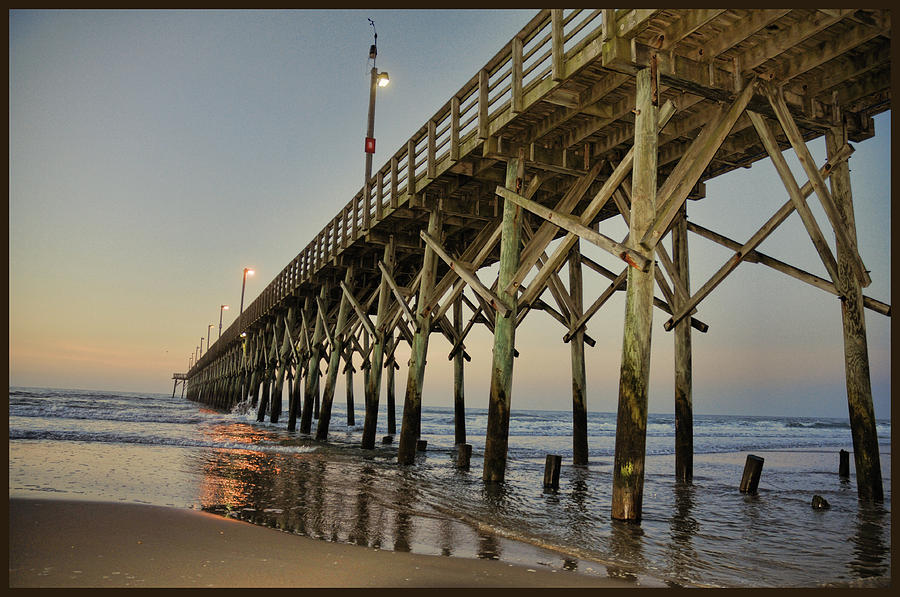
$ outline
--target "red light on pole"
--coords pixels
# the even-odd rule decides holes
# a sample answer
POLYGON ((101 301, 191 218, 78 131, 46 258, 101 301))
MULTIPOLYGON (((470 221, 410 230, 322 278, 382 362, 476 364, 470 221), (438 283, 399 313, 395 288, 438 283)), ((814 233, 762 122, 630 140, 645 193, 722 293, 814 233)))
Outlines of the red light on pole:
POLYGON ((374 154, 375 152, 375 137, 366 137, 365 142, 365 153, 374 154))

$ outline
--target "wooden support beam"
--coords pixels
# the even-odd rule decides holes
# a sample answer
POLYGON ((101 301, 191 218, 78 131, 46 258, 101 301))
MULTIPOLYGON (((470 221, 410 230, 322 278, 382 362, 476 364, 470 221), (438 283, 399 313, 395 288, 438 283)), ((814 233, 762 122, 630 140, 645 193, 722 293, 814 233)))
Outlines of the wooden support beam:
MULTIPOLYGON (((642 508, 647 412, 650 371, 650 342, 652 322, 654 266, 651 262, 650 271, 645 272, 634 268, 628 270, 625 322, 620 376, 613 479, 612 518, 622 520, 641 521, 642 508)), ((650 69, 642 69, 636 75, 636 107, 634 151, 633 190, 630 223, 630 241, 634 247, 637 239, 643 238, 654 222, 657 188, 657 146, 656 107, 652 100, 650 69)), ((653 245, 651 245, 649 258, 653 259, 653 245)))
MULTIPOLYGON (((464 389, 464 358, 461 350, 453 357, 454 395, 453 401, 454 407, 454 445, 466 444, 465 396, 464 389)), ((462 299, 457 297, 453 302, 453 327, 457 342, 462 343, 462 299)))
POLYGON ((439 257, 449 265, 451 269, 459 275, 475 292, 486 300, 499 313, 504 317, 509 311, 509 307, 503 303, 501 299, 481 283, 477 276, 447 254, 436 240, 428 235, 425 231, 421 231, 420 236, 425 242, 434 252, 439 257))
MULTIPOLYGON (((520 247, 521 213, 514 203, 506 201, 503 208, 503 224, 498 289, 502 289, 500 298, 510 308, 506 316, 497 315, 494 326, 494 341, 492 373, 484 455, 483 480, 487 482, 502 482, 505 477, 511 398, 517 304, 516 290, 505 290, 518 267, 520 247)), ((505 187, 519 191, 524 181, 524 156, 508 160, 505 187)))
MULTIPOLYGON (((299 431, 306 434, 310 434, 315 403, 319 395, 320 372, 319 368, 322 357, 322 343, 325 333, 324 316, 317 319, 313 336, 305 386, 299 431)), ((324 301, 328 298, 328 285, 324 283, 321 287, 319 297, 321 301, 317 301, 320 311, 324 305, 324 301)))
POLYGON ((363 326, 370 335, 375 335, 375 328, 359 301, 354 297, 352 292, 348 286, 342 281, 340 284, 345 296, 347 296, 350 303, 356 314, 363 326))
MULTIPOLYGON (((846 233, 838 238, 837 245, 839 279, 834 282, 844 292, 841 306, 843 329, 846 379, 858 494, 860 499, 869 502, 882 502, 884 498, 879 449, 872 395, 865 324, 861 286, 852 266, 858 255, 856 248, 856 231, 848 164, 842 162, 832 174, 831 185, 838 223, 846 233)), ((833 126, 826 134, 826 149, 829 155, 836 153, 847 141, 846 128, 833 126)))
POLYGON ((822 177, 816 168, 813 159, 797 126, 790 114, 784 101, 783 93, 766 84, 763 89, 804 170, 809 178, 832 226, 836 237, 846 249, 850 259, 848 263, 863 287, 871 285, 871 279, 857 251, 846 230, 846 226, 822 177))
MULTIPOLYGON (((586 226, 590 224, 615 191, 631 171, 634 157, 634 147, 632 146, 592 200, 581 216, 581 224, 586 226)), ((553 253, 548 261, 532 282, 528 290, 519 299, 519 303, 523 305, 529 305, 543 292, 548 277, 562 266, 577 236, 570 232, 553 253)), ((675 112, 675 105, 669 100, 659 111, 658 118, 656 122, 657 130, 662 129, 675 112)), ((506 291, 514 290, 520 283, 511 283, 507 285, 506 291)))
MULTIPOLYGON (((837 296, 841 296, 832 282, 755 250, 749 253, 745 261, 761 264, 837 296)), ((687 222, 688 230, 730 249, 738 251, 743 244, 692 222, 687 222)), ((891 317, 891 306, 868 296, 863 297, 864 307, 880 314, 891 317)))
POLYGON ((406 316, 408 321, 412 324, 415 322, 415 317, 409 308, 405 298, 388 270, 385 266, 383 261, 379 261, 378 266, 382 273, 383 279, 388 285, 402 311, 406 316))
POLYGON ((495 190, 497 194, 525 209, 590 242, 613 255, 621 259, 630 265, 644 271, 649 268, 649 260, 641 253, 623 245, 612 239, 582 224, 580 220, 569 215, 561 213, 530 200, 506 188, 498 186, 495 190))
MULTIPOLYGON (((431 326, 431 318, 422 312, 429 295, 434 289, 437 267, 437 256, 431 246, 426 246, 419 289, 419 296, 415 331, 412 342, 398 450, 398 464, 408 465, 414 462, 421 421, 421 400, 425 369, 425 362, 431 326)), ((432 238, 439 237, 442 229, 441 213, 437 208, 430 212, 427 232, 432 238)))
MULTIPOLYGON (((675 433, 675 480, 685 483, 691 483, 693 478, 693 418, 692 395, 692 360, 691 327, 688 321, 681 320, 676 327, 674 334, 674 395, 675 433)), ((686 204, 683 204, 672 226, 672 246, 675 270, 675 281, 689 293, 690 286, 686 204)), ((672 307, 680 311, 685 308, 685 299, 679 295, 672 307)), ((658 248, 664 246, 659 243, 658 248)))
MULTIPOLYGON (((349 315, 350 307, 349 299, 344 295, 342 295, 335 325, 335 333, 328 338, 331 345, 331 350, 321 402, 321 407, 317 424, 316 441, 326 441, 328 436, 336 381, 340 367, 341 358, 344 352, 344 341, 342 336, 336 332, 345 326, 349 315)), ((354 280, 354 267, 350 264, 345 273, 344 284, 348 286, 352 285, 354 280)), ((324 311, 324 305, 319 301, 320 312, 324 311)))
POLYGON ((591 306, 570 326, 570 330, 563 336, 563 341, 567 343, 572 339, 575 334, 582 330, 587 322, 608 300, 616 291, 624 287, 627 278, 628 268, 626 267, 619 276, 615 278, 610 286, 604 290, 591 306))
POLYGON ((719 148, 752 97, 756 89, 756 79, 746 84, 743 90, 727 110, 722 111, 707 124, 658 191, 658 204, 654 220, 640 240, 640 245, 647 249, 654 248, 666 231, 680 208, 719 148))
MULTIPOLYGON (((588 442, 585 363, 584 346, 584 331, 583 327, 575 331, 570 347, 572 380, 573 418, 573 464, 583 466, 588 464, 588 442)), ((570 292, 573 304, 571 323, 582 315, 583 305, 583 288, 580 243, 576 242, 571 251, 568 264, 570 292)))
MULTIPOLYGON (((544 221, 521 252, 519 268, 513 277, 513 281, 516 286, 522 282, 532 268, 536 264, 539 257, 556 235, 559 227, 550 222, 544 221)), ((598 160, 588 172, 574 183, 555 206, 555 210, 564 213, 571 213, 598 175, 604 165, 603 161, 598 160)), ((533 192, 531 183, 524 197, 531 199, 536 189, 533 192)))
MULTIPOLYGON (((388 280, 391 271, 395 266, 395 250, 394 245, 391 241, 384 249, 383 259, 379 262, 379 266, 382 271, 377 311, 376 332, 373 336, 374 341, 372 351, 371 367, 366 385, 366 413, 362 441, 362 449, 374 449, 377 426, 377 419, 380 396, 381 378, 384 360, 384 341, 385 335, 383 330, 388 316, 390 293, 388 280)), ((406 305, 401 296, 401 302, 406 305)))
MULTIPOLYGON (((777 144, 775 137, 762 117, 756 113, 747 112, 773 164, 789 194, 792 207, 797 210, 808 233, 825 267, 833 281, 836 281, 837 273, 837 263, 822 233, 812 212, 806 203, 805 198, 777 144)), ((791 211, 786 211, 785 218, 791 211)))

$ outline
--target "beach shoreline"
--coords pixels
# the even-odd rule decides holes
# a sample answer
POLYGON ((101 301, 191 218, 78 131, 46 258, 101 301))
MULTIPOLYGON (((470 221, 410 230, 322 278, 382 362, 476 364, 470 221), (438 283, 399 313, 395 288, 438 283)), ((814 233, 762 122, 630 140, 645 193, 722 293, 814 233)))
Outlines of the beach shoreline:
POLYGON ((550 566, 527 567, 500 561, 397 552, 309 538, 193 510, 139 504, 58 499, 9 498, 9 587, 283 587, 350 588, 383 587, 635 587, 634 582, 554 568, 550 566))

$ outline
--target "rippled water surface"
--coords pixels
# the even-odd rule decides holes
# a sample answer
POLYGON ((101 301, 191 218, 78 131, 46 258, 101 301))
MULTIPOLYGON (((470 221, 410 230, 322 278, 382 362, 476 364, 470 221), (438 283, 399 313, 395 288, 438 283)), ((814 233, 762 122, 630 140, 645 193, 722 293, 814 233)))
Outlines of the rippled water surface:
POLYGON ((839 449, 853 450, 848 422, 837 419, 714 416, 695 417, 695 478, 692 486, 674 483, 673 417, 649 416, 643 521, 639 526, 610 520, 615 414, 594 413, 589 417, 590 466, 571 467, 571 414, 552 411, 512 412, 507 480, 501 485, 486 485, 480 480, 486 412, 480 408, 467 411, 468 438, 474 449, 470 471, 454 468, 453 409, 424 408, 421 432, 429 447, 410 468, 396 465, 396 444, 380 444, 372 452, 360 449, 361 427, 346 427, 346 413, 336 402, 328 444, 286 430, 286 424, 257 423, 250 408, 225 414, 167 395, 10 388, 10 496, 35 495, 134 502, 197 508, 307 536, 377 548, 450 556, 492 558, 531 565, 547 564, 583 572, 615 576, 651 585, 751 586, 884 585, 890 582, 890 422, 880 420, 878 429, 886 496, 882 506, 867 506, 856 501, 855 479, 841 480, 837 474, 839 449), (750 497, 737 491, 747 453, 766 458, 759 493, 750 497), (549 452, 564 456, 558 491, 542 489, 544 458, 549 452), (832 507, 814 511, 810 505, 813 494, 823 495, 832 507))

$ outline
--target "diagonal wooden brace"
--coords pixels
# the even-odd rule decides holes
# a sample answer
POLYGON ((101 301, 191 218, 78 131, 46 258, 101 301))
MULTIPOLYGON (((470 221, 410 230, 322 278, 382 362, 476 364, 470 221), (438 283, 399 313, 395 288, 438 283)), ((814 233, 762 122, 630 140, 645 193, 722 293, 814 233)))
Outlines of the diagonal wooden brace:
POLYGON ((432 249, 445 262, 475 291, 477 295, 485 299, 501 316, 506 317, 510 309, 498 296, 491 291, 470 271, 448 255, 436 240, 431 237, 424 231, 420 231, 420 236, 432 249))
POLYGON ((376 336, 376 331, 373 324, 359 303, 345 283, 341 279, 340 285, 345 295, 368 333, 374 337, 376 336))
MULTIPOLYGON (((743 244, 727 262, 685 303, 681 307, 663 326, 669 332, 688 312, 707 296, 743 261, 799 206, 808 210, 805 200, 812 192, 812 186, 809 182, 801 189, 794 184, 786 184, 792 198, 776 212, 747 242, 743 244)), ((849 146, 845 146, 834 155, 832 159, 823 166, 821 170, 825 175, 829 175, 833 170, 836 164, 847 159, 851 151, 849 146)), ((767 131, 765 124, 757 114, 749 113, 754 124, 767 131)), ((787 183, 793 182, 793 177, 787 172, 787 183)), ((768 151, 768 142, 775 141, 773 136, 766 141, 768 151)), ((781 154, 777 153, 777 157, 781 158, 781 154)))
POLYGON ((385 280, 403 312, 406 316, 408 322, 413 323, 416 321, 414 316, 408 306, 407 302, 393 278, 384 265, 382 261, 379 260, 378 265, 385 280))
POLYGON ((801 134, 789 112, 780 89, 776 90, 770 85, 764 85, 763 89, 769 101, 803 168, 810 180, 831 224, 836 236, 851 252, 850 264, 862 286, 867 288, 871 283, 871 279, 857 250, 856 245, 852 240, 847 232, 844 219, 838 210, 824 180, 816 168, 812 157, 801 134))
POLYGON ((751 99, 756 89, 757 81, 754 77, 744 88, 729 108, 707 124, 692 144, 658 191, 656 214, 653 222, 638 243, 647 250, 652 250, 663 236, 689 194, 751 99))
POLYGON ((527 210, 564 229, 592 243, 640 270, 645 272, 649 268, 650 260, 642 254, 582 224, 580 220, 572 216, 561 213, 526 198, 505 187, 498 186, 495 190, 497 194, 527 210))

